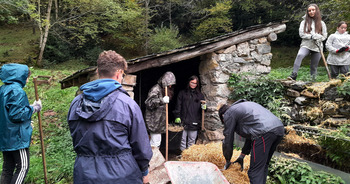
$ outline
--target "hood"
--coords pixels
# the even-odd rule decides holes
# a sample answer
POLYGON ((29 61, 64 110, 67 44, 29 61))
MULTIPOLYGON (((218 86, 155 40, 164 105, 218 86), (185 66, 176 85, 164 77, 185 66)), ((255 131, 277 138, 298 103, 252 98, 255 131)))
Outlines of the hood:
POLYGON ((11 64, 6 64, 1 67, 0 72, 0 79, 6 84, 19 83, 23 89, 24 85, 25 86, 27 78, 28 78, 29 69, 27 65, 13 63, 11 64))
POLYGON ((161 85, 162 88, 165 88, 167 86, 174 85, 176 84, 176 80, 175 75, 171 72, 170 71, 166 72, 158 81, 158 84, 161 85))
POLYGON ((83 91, 84 97, 85 98, 91 101, 96 102, 100 100, 107 95, 113 91, 121 87, 121 85, 118 81, 111 79, 99 79, 85 84, 80 87, 80 90, 83 91))

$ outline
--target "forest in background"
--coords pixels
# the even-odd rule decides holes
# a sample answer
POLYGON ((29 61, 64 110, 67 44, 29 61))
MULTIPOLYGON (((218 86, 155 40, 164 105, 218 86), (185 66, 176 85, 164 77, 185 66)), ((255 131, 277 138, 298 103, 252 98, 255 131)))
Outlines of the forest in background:
MULTIPOLYGON (((279 39, 275 44, 286 46, 298 46, 300 42, 298 28, 302 17, 306 12, 306 7, 311 1, 301 0, 292 1, 284 0, 265 0, 259 1, 245 0, 131 0, 5 0, 0 0, 0 26, 23 24, 32 27, 33 37, 38 38, 33 41, 35 48, 25 59, 43 67, 43 63, 58 63, 73 59, 80 59, 93 66, 99 53, 103 50, 116 50, 128 59, 134 58, 152 53, 156 53, 176 48, 202 40, 245 28, 251 26, 273 22, 287 21, 287 30, 279 35, 279 39)), ((320 8, 329 33, 333 33, 337 22, 344 20, 350 20, 350 2, 337 0, 315 0, 320 8)), ((3 56, 11 55, 11 50, 1 50, 3 56)))

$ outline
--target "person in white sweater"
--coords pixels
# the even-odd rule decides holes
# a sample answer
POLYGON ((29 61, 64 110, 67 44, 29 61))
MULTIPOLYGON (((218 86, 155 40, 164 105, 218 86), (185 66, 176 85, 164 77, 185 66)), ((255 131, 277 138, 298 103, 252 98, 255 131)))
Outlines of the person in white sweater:
POLYGON ((302 61, 307 55, 311 54, 310 73, 313 80, 317 79, 316 78, 317 72, 317 68, 319 61, 321 57, 320 49, 322 53, 323 45, 322 41, 326 40, 327 36, 327 29, 326 25, 322 20, 320 10, 316 4, 310 4, 307 8, 306 14, 303 18, 305 19, 301 23, 299 29, 299 34, 302 39, 301 45, 296 58, 294 62, 293 71, 288 79, 292 80, 296 80, 298 71, 300 67, 302 61))
POLYGON ((347 30, 347 23, 344 21, 342 21, 338 23, 337 27, 337 31, 333 34, 330 35, 326 43, 326 47, 329 52, 327 59, 327 62, 330 67, 331 73, 331 78, 335 78, 340 74, 345 74, 349 72, 350 56, 349 47, 350 49, 349 43, 350 45, 350 36, 346 30, 347 30))

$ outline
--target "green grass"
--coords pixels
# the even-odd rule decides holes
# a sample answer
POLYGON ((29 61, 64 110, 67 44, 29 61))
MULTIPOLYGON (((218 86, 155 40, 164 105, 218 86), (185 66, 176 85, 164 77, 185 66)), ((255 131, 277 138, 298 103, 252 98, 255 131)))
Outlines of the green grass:
MULTIPOLYGON (((271 62, 271 71, 269 75, 271 77, 274 79, 286 79, 291 73, 293 69, 294 61, 299 49, 299 47, 290 47, 272 46, 272 52, 273 56, 271 62)), ((311 81, 310 72, 310 56, 308 56, 303 59, 299 72, 298 70, 298 75, 297 80, 306 81, 311 81)), ((316 80, 316 82, 327 81, 329 80, 328 77, 327 71, 323 63, 322 57, 319 63, 318 72, 316 80)), ((325 53, 325 57, 327 57, 327 53, 325 53)))
POLYGON ((35 57, 37 52, 38 46, 39 32, 40 31, 36 30, 36 34, 33 33, 32 25, 26 24, 22 24, 18 25, 2 25, 0 31, 0 63, 7 63, 12 62, 23 63, 35 57))

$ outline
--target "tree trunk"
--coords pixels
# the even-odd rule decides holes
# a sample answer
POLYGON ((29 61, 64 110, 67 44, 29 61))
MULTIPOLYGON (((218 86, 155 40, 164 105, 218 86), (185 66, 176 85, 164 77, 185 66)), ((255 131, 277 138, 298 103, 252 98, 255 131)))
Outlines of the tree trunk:
POLYGON ((150 0, 145 0, 145 12, 146 10, 145 19, 145 31, 146 29, 145 34, 145 55, 148 55, 149 43, 149 33, 148 29, 149 17, 149 6, 150 0))
POLYGON ((39 48, 43 47, 42 46, 43 34, 41 22, 41 9, 40 0, 38 0, 38 12, 39 18, 38 25, 40 33, 40 35, 39 48))
POLYGON ((56 22, 58 19, 58 8, 59 10, 58 5, 58 0, 55 0, 55 14, 56 12, 55 17, 56 22))
POLYGON ((49 31, 50 25, 50 16, 52 5, 52 0, 49 0, 48 3, 47 15, 46 19, 47 23, 45 26, 45 30, 43 39, 41 44, 39 56, 37 63, 37 64, 40 68, 42 65, 42 60, 45 47, 49 31))

